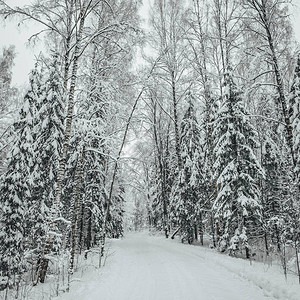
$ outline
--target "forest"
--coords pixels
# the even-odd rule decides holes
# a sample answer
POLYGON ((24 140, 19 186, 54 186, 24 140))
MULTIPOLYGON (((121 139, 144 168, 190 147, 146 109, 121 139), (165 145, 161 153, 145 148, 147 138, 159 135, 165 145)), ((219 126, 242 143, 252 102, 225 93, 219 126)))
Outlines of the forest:
POLYGON ((123 237, 125 227, 135 230, 149 228, 163 233, 166 238, 180 237, 181 242, 211 247, 222 253, 251 260, 260 255, 277 258, 286 277, 291 268, 300 277, 299 253, 300 249, 300 55, 291 20, 294 3, 289 0, 53 0, 35 0, 17 7, 0 0, 0 22, 13 22, 16 27, 37 26, 38 30, 30 39, 30 44, 43 43, 44 51, 38 55, 27 80, 28 84, 23 91, 12 85, 14 60, 17 54, 14 44, 1 49, 0 63, 0 289, 6 299, 20 298, 25 286, 41 285, 51 277, 67 291, 80 255, 86 259, 95 252, 99 257, 99 268, 103 262, 107 239, 123 237), (147 17, 140 12, 146 5, 147 17))

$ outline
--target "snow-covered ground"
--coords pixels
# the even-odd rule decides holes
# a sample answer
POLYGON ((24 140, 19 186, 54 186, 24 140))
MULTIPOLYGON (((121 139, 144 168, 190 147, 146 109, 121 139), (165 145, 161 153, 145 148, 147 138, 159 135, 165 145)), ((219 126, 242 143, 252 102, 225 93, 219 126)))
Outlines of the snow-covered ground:
POLYGON ((147 232, 128 234, 123 240, 112 240, 105 266, 86 273, 79 279, 73 278, 70 292, 62 294, 55 300, 127 300, 173 300, 177 299, 184 300, 256 300, 265 299, 300 300, 300 289, 296 276, 289 276, 287 283, 279 266, 272 266, 261 263, 251 262, 219 254, 213 250, 197 246, 182 244, 175 240, 167 240, 160 236, 150 236, 147 232))

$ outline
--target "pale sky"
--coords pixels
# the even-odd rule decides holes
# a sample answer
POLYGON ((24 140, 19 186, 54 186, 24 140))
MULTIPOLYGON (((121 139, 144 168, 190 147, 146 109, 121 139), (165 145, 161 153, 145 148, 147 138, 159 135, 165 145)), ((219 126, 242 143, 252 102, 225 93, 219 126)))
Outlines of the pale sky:
MULTIPOLYGON (((0 52, 3 47, 7 47, 11 45, 15 45, 16 49, 16 53, 15 64, 13 70, 13 85, 21 85, 28 82, 28 74, 34 66, 34 61, 35 55, 38 55, 42 48, 42 44, 34 46, 28 46, 28 40, 31 35, 37 32, 37 24, 34 23, 34 26, 23 25, 19 26, 17 20, 14 20, 10 22, 0 20, 0 52)), ((13 7, 20 4, 21 0, 9 0, 5 3, 13 7)), ((22 4, 30 3, 30 1, 22 0, 22 4)))
MULTIPOLYGON (((35 56, 38 56, 43 47, 41 42, 35 45, 28 45, 28 40, 32 34, 37 33, 37 25, 35 22, 33 26, 27 26, 23 25, 18 27, 17 25, 17 21, 13 22, 6 22, 5 27, 3 22, 1 20, 0 25, 0 50, 4 46, 15 45, 17 55, 15 61, 15 65, 13 69, 13 84, 20 85, 28 82, 28 74, 34 65, 35 56)), ((293 3, 297 6, 292 11, 292 16, 291 18, 294 25, 295 37, 300 44, 300 0, 293 0, 293 3)), ((13 6, 16 5, 20 5, 20 0, 8 0, 7 3, 13 6)), ((142 9, 142 12, 147 12, 147 9, 142 9)), ((144 2, 148 2, 150 0, 144 0, 144 2)), ((26 2, 23 0, 23 4, 26 2)))

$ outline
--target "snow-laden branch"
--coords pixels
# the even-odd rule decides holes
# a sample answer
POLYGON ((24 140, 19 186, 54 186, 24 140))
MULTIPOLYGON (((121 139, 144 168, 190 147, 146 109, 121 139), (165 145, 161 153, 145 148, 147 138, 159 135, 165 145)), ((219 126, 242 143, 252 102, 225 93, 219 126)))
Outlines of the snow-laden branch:
POLYGON ((60 30, 58 30, 56 26, 50 26, 52 25, 46 23, 43 19, 39 18, 32 13, 31 13, 29 9, 25 7, 25 8, 21 9, 23 8, 17 7, 13 8, 6 4, 4 1, 0 0, 0 14, 4 15, 4 18, 12 17, 15 15, 19 15, 29 18, 27 19, 31 19, 43 25, 48 28, 48 29, 57 33, 62 36, 62 34, 60 30))
POLYGON ((118 159, 104 152, 97 150, 99 149, 93 148, 87 148, 86 147, 85 152, 93 152, 103 156, 106 156, 110 158, 115 161, 118 159))
POLYGON ((214 125, 214 123, 220 120, 229 119, 247 118, 260 118, 269 121, 277 123, 282 125, 286 125, 285 123, 279 120, 272 118, 260 115, 239 115, 235 116, 230 116, 220 117, 213 121, 207 124, 212 125, 214 125))

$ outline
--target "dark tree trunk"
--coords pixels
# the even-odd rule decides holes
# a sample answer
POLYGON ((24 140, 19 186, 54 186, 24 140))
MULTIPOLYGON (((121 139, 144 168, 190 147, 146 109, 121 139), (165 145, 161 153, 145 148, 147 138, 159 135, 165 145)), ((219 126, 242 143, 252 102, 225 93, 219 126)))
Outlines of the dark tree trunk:
POLYGON ((90 250, 92 241, 92 212, 90 208, 86 208, 88 209, 87 214, 88 218, 87 231, 87 238, 86 243, 87 251, 85 253, 85 259, 87 259, 88 254, 88 250, 90 250))
POLYGON ((180 152, 180 138, 179 131, 178 116, 177 103, 176 88, 175 77, 175 73, 173 70, 171 73, 172 92, 173 110, 174 119, 175 139, 175 149, 177 157, 178 163, 178 170, 180 171, 182 168, 182 162, 180 152))
POLYGON ((265 230, 264 235, 265 247, 267 256, 269 256, 269 249, 267 236, 267 232, 265 230))
POLYGON ((82 250, 84 247, 84 238, 83 240, 84 234, 84 230, 85 214, 85 204, 86 203, 82 202, 81 209, 80 223, 79 234, 79 238, 78 242, 79 246, 79 252, 81 255, 82 250))
POLYGON ((71 255, 70 260, 69 273, 71 274, 73 273, 75 252, 77 248, 79 239, 78 228, 80 210, 82 207, 82 200, 81 191, 83 175, 83 164, 85 147, 83 147, 79 159, 76 172, 75 178, 76 188, 75 186, 74 201, 72 215, 72 225, 71 246, 71 255))
POLYGON ((204 241, 203 238, 204 234, 202 216, 202 211, 199 216, 199 228, 200 242, 202 246, 204 245, 204 241))
POLYGON ((300 269, 299 262, 298 251, 297 238, 294 243, 296 258, 297 270, 299 283, 300 285, 300 269))
POLYGON ((278 228, 278 227, 275 223, 275 232, 277 247, 279 254, 281 251, 281 249, 280 236, 278 228))
POLYGON ((198 228, 197 224, 194 224, 194 237, 195 241, 198 241, 198 228))
POLYGON ((39 279, 41 283, 44 283, 45 281, 46 274, 48 266, 49 260, 45 258, 43 258, 40 265, 39 279))
POLYGON ((165 235, 166 239, 167 238, 169 237, 168 226, 168 208, 166 194, 166 171, 164 167, 163 161, 163 157, 162 153, 163 151, 163 146, 160 138, 160 141, 159 139, 157 129, 156 108, 156 104, 154 104, 153 121, 153 126, 154 136, 157 152, 157 154, 159 169, 161 180, 161 193, 163 209, 163 228, 165 235))
POLYGON ((216 248, 216 241, 215 232, 214 219, 212 211, 211 214, 211 225, 212 237, 213 247, 216 248))

